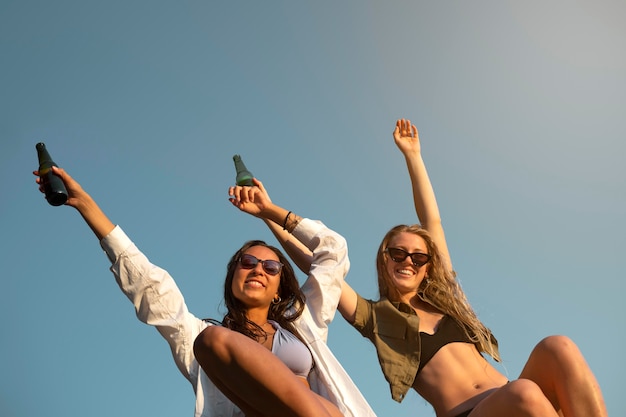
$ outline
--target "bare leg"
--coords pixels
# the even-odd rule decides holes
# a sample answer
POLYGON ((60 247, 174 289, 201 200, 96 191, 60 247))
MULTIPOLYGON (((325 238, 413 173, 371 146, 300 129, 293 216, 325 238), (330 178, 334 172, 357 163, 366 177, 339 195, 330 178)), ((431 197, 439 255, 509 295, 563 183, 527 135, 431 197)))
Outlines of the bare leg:
POLYGON ((518 379, 507 384, 495 390, 475 407, 468 417, 499 417, 503 416, 512 417, 559 417, 551 403, 545 396, 538 385, 532 381, 525 379, 518 379))
POLYGON ((532 380, 541 388, 556 410, 560 410, 565 417, 607 417, 606 407, 597 381, 577 346, 568 338, 564 336, 550 336, 541 341, 532 352, 520 376, 532 380))
POLYGON ((342 415, 336 407, 306 387, 279 359, 263 346, 243 335, 219 326, 210 326, 197 337, 194 344, 194 353, 203 370, 221 391, 248 416, 257 416, 332 417, 341 417, 342 415))

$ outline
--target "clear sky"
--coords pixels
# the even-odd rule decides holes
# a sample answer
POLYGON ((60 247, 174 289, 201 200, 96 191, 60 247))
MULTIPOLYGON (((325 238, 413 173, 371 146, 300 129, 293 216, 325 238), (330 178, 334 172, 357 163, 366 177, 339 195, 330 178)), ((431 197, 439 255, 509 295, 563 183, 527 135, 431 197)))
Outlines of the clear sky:
MULTIPOLYGON (((259 238, 275 242, 263 223, 234 209, 227 200, 227 189, 234 181, 233 154, 240 153, 249 169, 264 182, 275 202, 301 215, 322 220, 348 239, 352 267, 347 279, 366 298, 377 298, 374 257, 383 234, 395 224, 416 222, 405 164, 390 135, 397 118, 409 118, 419 127, 425 161, 437 194, 454 266, 475 310, 500 341, 504 372, 516 379, 534 344, 549 334, 567 334, 578 344, 600 382, 611 417, 626 416, 623 398, 626 338, 623 259, 626 246, 626 144, 626 3, 617 0, 493 1, 330 1, 300 2, 3 0, 0 4, 0 172, 4 191, 0 201, 0 314, 3 319, 0 362, 0 417, 60 416, 192 416, 195 401, 191 385, 178 373, 166 344, 155 330, 137 321, 131 303, 120 293, 97 241, 73 208, 49 206, 37 189, 31 171, 37 167, 35 144, 43 140, 57 163, 67 169, 155 263, 171 271, 185 296, 190 310, 200 317, 221 317, 224 311, 220 303, 226 261, 245 240, 259 238)), ((392 401, 371 345, 337 315, 330 329, 329 344, 380 417, 433 416, 431 408, 414 391, 400 405, 392 401)))

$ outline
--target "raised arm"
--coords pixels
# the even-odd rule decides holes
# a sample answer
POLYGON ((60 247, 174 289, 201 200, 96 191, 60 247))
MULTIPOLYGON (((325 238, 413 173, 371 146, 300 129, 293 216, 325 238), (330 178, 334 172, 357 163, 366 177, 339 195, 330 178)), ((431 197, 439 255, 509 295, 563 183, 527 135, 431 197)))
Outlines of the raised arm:
MULTIPOLYGON (((152 264, 120 228, 115 226, 104 213, 89 194, 66 172, 62 168, 53 167, 53 172, 62 179, 68 192, 68 198, 65 205, 73 207, 79 212, 100 242, 112 264, 111 269, 121 290, 134 305, 137 317, 142 322, 154 326, 169 344, 176 364, 183 375, 194 383, 192 376, 197 368, 191 347, 194 338, 207 324, 189 313, 183 297, 171 276, 164 270, 152 264)), ((37 178, 42 193, 41 181, 37 178)))
POLYGON ((229 188, 230 202, 242 211, 263 219, 292 260, 309 277, 302 288, 307 294, 307 303, 320 329, 325 329, 332 318, 339 302, 343 280, 349 268, 349 262, 347 254, 347 245, 344 238, 318 221, 305 219, 272 203, 266 190, 263 185, 258 179, 253 179, 254 186, 237 186, 229 188))
POLYGON ((293 237, 283 226, 269 220, 263 219, 268 227, 285 251, 290 258, 303 273, 309 275, 311 264, 313 259, 313 255, 311 251, 298 240, 293 237))
MULTIPOLYGON (((56 167, 52 167, 53 173, 61 178, 67 188, 68 194, 68 199, 65 205, 73 207, 78 211, 99 240, 108 235, 115 227, 115 226, 100 208, 88 193, 83 190, 79 183, 75 181, 72 177, 61 168, 56 167)), ((39 176, 35 181, 39 184, 41 193, 44 193, 39 176)), ((39 175, 38 170, 32 173, 37 176, 39 175)))
MULTIPOLYGON (((409 120, 401 119, 396 122, 393 136, 395 143, 404 155, 411 181, 415 208, 421 226, 430 232, 447 266, 451 271, 452 267, 439 212, 434 192, 421 155, 421 148, 417 129, 409 120)), ((348 284, 344 282, 338 309, 344 318, 350 323, 354 323, 357 304, 357 294, 348 284)))
POLYGON ((428 175, 421 153, 421 147, 417 129, 409 120, 399 119, 396 124, 393 134, 394 140, 397 146, 404 155, 411 181, 415 209, 421 226, 429 232, 433 238, 440 252, 447 267, 452 271, 452 265, 447 245, 440 215, 433 188, 428 175))
MULTIPOLYGON (((266 224, 290 258, 302 272, 308 275, 313 258, 312 253, 307 247, 289 233, 287 229, 288 223, 300 218, 293 213, 289 214, 289 219, 286 218, 289 212, 285 210, 285 217, 275 221, 263 216, 259 216, 266 224)), ((245 189, 241 187, 230 187, 229 194, 231 203, 245 212, 255 215, 254 211, 259 207, 254 207, 255 195, 258 194, 257 200, 262 198, 263 204, 270 204, 271 200, 267 191, 261 181, 253 177, 253 183, 258 189, 257 191, 252 188, 245 189)))

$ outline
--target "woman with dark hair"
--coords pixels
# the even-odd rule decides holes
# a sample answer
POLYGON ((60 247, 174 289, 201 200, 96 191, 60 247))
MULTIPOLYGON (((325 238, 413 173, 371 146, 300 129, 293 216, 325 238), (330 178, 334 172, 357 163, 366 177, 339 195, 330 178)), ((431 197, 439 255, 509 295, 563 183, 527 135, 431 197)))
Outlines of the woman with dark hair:
POLYGON ((113 224, 91 197, 64 169, 54 167, 52 172, 63 180, 68 192, 67 205, 76 208, 96 236, 112 263, 111 269, 121 289, 134 305, 138 319, 155 327, 168 342, 178 369, 192 383, 196 396, 195 417, 319 416, 352 417, 374 416, 373 412, 356 387, 326 345, 328 325, 333 318, 341 292, 342 281, 349 268, 345 239, 319 222, 302 218, 272 203, 259 181, 252 187, 230 187, 231 199, 234 206, 265 221, 279 224, 295 239, 312 253, 312 262, 306 282, 300 287, 292 267, 279 250, 260 241, 249 241, 233 255, 229 263, 224 289, 227 314, 221 322, 199 319, 189 312, 182 295, 168 272, 152 264, 119 227, 113 224))
POLYGON ((252 240, 244 244, 231 258, 227 266, 227 272, 224 287, 224 301, 228 311, 221 324, 229 328, 254 339, 267 338, 267 333, 259 326, 248 318, 248 306, 236 296, 233 290, 233 282, 237 269, 248 250, 256 246, 265 247, 274 253, 277 258, 281 268, 280 281, 276 296, 272 299, 267 316, 267 319, 275 322, 297 336, 299 332, 294 328, 293 321, 300 317, 305 305, 305 298, 292 266, 280 250, 260 240, 252 240))

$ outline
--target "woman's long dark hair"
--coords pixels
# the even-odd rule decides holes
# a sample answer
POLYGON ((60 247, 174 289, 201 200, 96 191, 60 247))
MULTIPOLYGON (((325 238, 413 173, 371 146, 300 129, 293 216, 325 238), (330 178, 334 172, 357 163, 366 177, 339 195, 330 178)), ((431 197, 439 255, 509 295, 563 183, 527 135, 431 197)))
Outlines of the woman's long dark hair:
POLYGON ((302 291, 292 266, 289 261, 280 250, 260 240, 252 240, 245 243, 231 258, 227 266, 227 272, 224 287, 224 299, 227 311, 222 323, 223 326, 241 333, 257 341, 261 341, 268 336, 261 327, 247 318, 247 307, 233 295, 232 284, 237 265, 242 255, 250 248, 256 246, 266 247, 275 253, 282 264, 278 294, 280 299, 277 303, 272 302, 268 314, 268 320, 272 320, 302 340, 293 323, 297 319, 301 316, 305 305, 305 296, 302 291))

